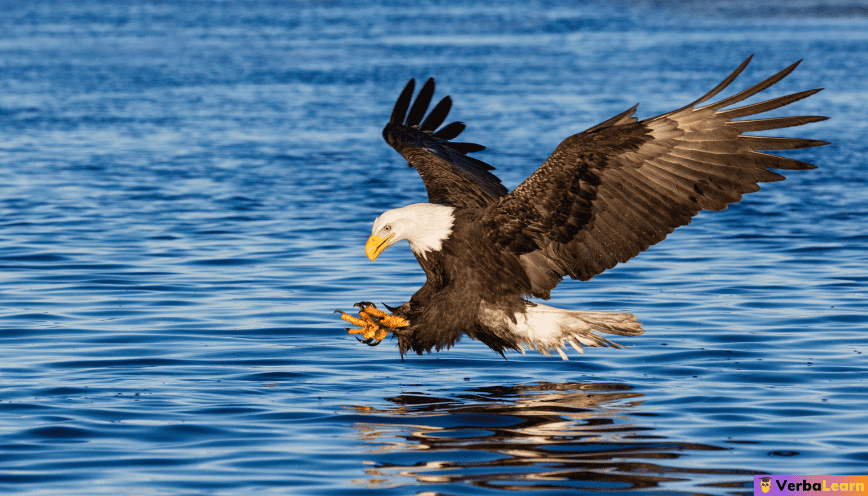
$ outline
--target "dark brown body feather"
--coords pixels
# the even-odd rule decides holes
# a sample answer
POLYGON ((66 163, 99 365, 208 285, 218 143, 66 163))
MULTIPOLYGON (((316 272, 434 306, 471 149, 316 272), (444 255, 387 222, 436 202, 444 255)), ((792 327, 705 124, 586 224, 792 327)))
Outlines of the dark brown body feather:
POLYGON ((721 210, 759 188, 758 183, 785 179, 768 169, 802 170, 815 168, 812 164, 758 152, 820 146, 827 142, 803 139, 745 136, 741 133, 794 126, 826 119, 818 115, 737 121, 733 120, 781 107, 820 91, 810 90, 739 108, 722 110, 771 86, 793 71, 797 63, 755 86, 716 103, 697 107, 725 88, 748 64, 750 57, 714 90, 684 108, 639 122, 632 116, 635 107, 586 131, 566 138, 536 172, 509 194, 490 172, 493 167, 465 155, 481 146, 449 143, 464 127, 454 123, 437 132, 433 131, 445 118, 449 107, 441 102, 424 122, 420 123, 433 93, 433 79, 427 82, 405 120, 413 88, 412 81, 405 89, 383 134, 389 144, 399 151, 422 176, 431 202, 457 207, 453 233, 443 244, 441 251, 418 258, 429 279, 409 302, 394 310, 412 324, 398 336, 401 353, 411 349, 419 353, 450 346, 464 333, 489 345, 498 352, 518 346, 502 330, 489 328, 479 318, 479 304, 494 304, 510 315, 523 311, 527 295, 547 299, 564 275, 583 281, 626 261, 660 241, 678 227, 689 223, 700 210, 721 210))

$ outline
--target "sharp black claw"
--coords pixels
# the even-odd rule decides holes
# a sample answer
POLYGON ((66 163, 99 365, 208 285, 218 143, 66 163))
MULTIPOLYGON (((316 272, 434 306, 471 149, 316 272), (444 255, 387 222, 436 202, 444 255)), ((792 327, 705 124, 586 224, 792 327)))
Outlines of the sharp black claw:
POLYGON ((370 338, 363 340, 356 337, 356 339, 360 342, 372 347, 376 346, 382 342, 381 340, 375 340, 374 338, 370 338))
POLYGON ((373 306, 375 309, 376 307, 373 303, 365 301, 361 302, 355 303, 353 306, 358 308, 361 309, 365 308, 369 306, 373 306))

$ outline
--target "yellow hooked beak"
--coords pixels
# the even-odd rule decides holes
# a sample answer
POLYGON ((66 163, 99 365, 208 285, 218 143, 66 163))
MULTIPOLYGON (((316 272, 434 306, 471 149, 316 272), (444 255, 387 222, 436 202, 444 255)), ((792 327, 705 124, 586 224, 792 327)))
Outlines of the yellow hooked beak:
POLYGON ((387 246, 389 241, 394 235, 393 233, 386 237, 381 237, 372 234, 368 240, 365 248, 366 254, 371 261, 374 261, 382 252, 387 246))

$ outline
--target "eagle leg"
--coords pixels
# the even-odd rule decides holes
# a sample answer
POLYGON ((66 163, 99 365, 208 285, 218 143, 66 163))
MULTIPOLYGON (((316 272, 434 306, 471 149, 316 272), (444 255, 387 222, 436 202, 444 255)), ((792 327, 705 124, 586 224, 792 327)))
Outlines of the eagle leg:
POLYGON ((341 313, 341 319, 351 323, 360 327, 359 329, 349 328, 345 329, 351 334, 360 334, 364 336, 364 340, 358 338, 356 339, 370 346, 376 346, 391 332, 398 328, 410 325, 406 320, 400 317, 388 314, 376 308, 375 304, 368 302, 359 302, 353 306, 360 308, 359 317, 355 317, 340 310, 336 310, 335 313, 341 313))

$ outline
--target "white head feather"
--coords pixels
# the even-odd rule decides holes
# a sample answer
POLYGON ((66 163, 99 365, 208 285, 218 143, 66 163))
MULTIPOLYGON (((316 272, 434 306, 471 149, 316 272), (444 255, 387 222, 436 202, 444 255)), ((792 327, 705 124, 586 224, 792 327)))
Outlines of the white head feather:
POLYGON ((390 246, 401 240, 407 239, 413 252, 427 259, 427 252, 440 250, 443 242, 451 233, 454 220, 453 207, 427 203, 418 203, 385 212, 375 221, 372 230, 373 234, 384 238, 393 235, 387 246, 390 246))

